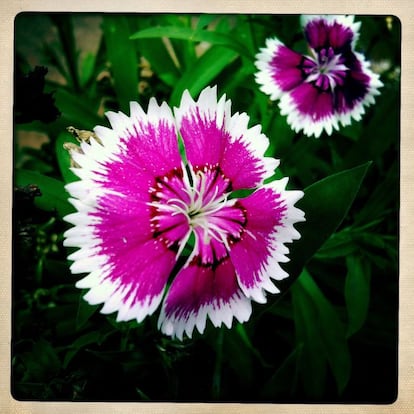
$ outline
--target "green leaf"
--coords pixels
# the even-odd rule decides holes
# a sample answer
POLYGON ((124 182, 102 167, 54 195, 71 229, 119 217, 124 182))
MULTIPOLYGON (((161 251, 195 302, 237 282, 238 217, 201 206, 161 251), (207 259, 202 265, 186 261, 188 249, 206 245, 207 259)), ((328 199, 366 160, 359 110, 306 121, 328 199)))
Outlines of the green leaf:
POLYGON ((334 233, 315 255, 319 259, 323 259, 341 257, 345 257, 350 254, 354 253, 358 248, 352 233, 348 232, 337 232, 339 233, 334 233))
POLYGON ((39 339, 33 346, 31 352, 24 353, 22 356, 26 370, 23 380, 23 382, 27 381, 40 382, 47 382, 59 372, 61 367, 61 363, 55 349, 52 347, 51 343, 43 339, 39 339))
POLYGON ((75 340, 66 354, 64 358, 63 364, 63 368, 67 368, 70 362, 79 351, 86 346, 92 344, 96 343, 100 344, 102 336, 101 332, 97 331, 91 331, 81 336, 75 340))
MULTIPOLYGON (((340 320, 336 311, 329 301, 325 297, 308 272, 304 270, 300 277, 292 288, 292 296, 295 307, 295 312, 299 313, 299 317, 294 320, 300 321, 299 340, 304 342, 305 371, 302 371, 307 381, 314 382, 317 374, 313 369, 320 370, 323 366, 324 358, 328 362, 336 381, 337 387, 339 393, 343 392, 349 380, 351 371, 351 359, 346 337, 344 324, 340 320), (312 369, 309 374, 308 368, 312 369), (314 363, 319 360, 318 364, 314 363)), ((316 386, 315 384, 307 384, 311 389, 316 386)))
POLYGON ((218 19, 218 15, 208 14, 201 14, 198 19, 196 27, 196 31, 201 30, 205 28, 212 22, 217 19, 218 19))
MULTIPOLYGON (((282 168, 286 176, 296 176, 300 179, 301 186, 305 187, 310 185, 315 182, 313 176, 322 177, 332 173, 332 168, 326 158, 321 156, 322 147, 327 145, 320 140, 299 139, 291 144, 282 141, 281 145, 286 144, 277 150, 282 151, 283 163, 282 168)), ((285 128, 290 126, 286 124, 285 128)), ((283 116, 284 119, 286 123, 286 118, 283 116)))
POLYGON ((134 45, 129 39, 130 35, 128 21, 125 16, 119 16, 105 15, 103 21, 103 26, 107 55, 107 57, 110 63, 114 81, 114 86, 121 110, 128 114, 129 111, 129 101, 137 101, 138 93, 138 60, 134 45))
MULTIPOLYGON (((181 74, 180 72, 179 63, 176 62, 175 58, 161 38, 147 39, 138 39, 133 42, 142 57, 143 57, 150 63, 151 68, 162 81, 169 86, 172 87, 176 84, 181 74)), ((138 25, 141 27, 148 28, 146 26, 152 26, 153 22, 149 19, 144 19, 140 16, 137 20, 138 25)))
POLYGON ((292 284, 299 275, 305 265, 312 257, 329 237, 338 227, 346 216, 354 200, 369 166, 371 163, 369 162, 360 166, 331 175, 311 185, 304 190, 304 197, 296 203, 296 206, 305 212, 306 221, 302 223, 298 223, 296 226, 301 235, 301 239, 294 242, 290 248, 290 256, 291 260, 283 266, 290 276, 282 284, 292 284))
POLYGON ((370 298, 370 290, 371 268, 368 262, 358 255, 353 255, 347 256, 346 261, 348 270, 345 283, 345 299, 348 316, 348 324, 347 337, 351 336, 359 330, 363 325, 366 319, 368 311, 370 298))
POLYGON ((52 21, 55 25, 60 39, 63 55, 65 56, 66 63, 69 70, 70 76, 70 80, 75 90, 79 90, 79 75, 77 70, 78 54, 75 39, 74 33, 73 16, 70 14, 51 14, 50 17, 52 21))
POLYGON ((140 399, 144 401, 151 401, 151 398, 140 389, 141 388, 136 387, 135 389, 140 399))
POLYGON ((294 132, 286 122, 286 118, 278 114, 273 109, 271 120, 270 118, 266 130, 266 135, 268 136, 270 143, 269 147, 265 153, 270 156, 275 156, 283 154, 286 150, 288 148, 292 145, 292 141, 294 136, 294 132))
POLYGON ((302 356, 303 350, 303 343, 299 343, 287 357, 271 377, 264 385, 261 391, 261 397, 267 399, 278 398, 282 397, 283 398, 294 395, 297 385, 298 378, 297 377, 297 365, 302 356))
POLYGON ((19 186, 25 186, 30 184, 34 184, 38 186, 42 194, 41 196, 35 198, 35 205, 39 208, 48 211, 52 211, 56 210, 57 214, 62 217, 75 211, 73 206, 68 201, 68 194, 66 191, 62 182, 50 177, 28 170, 18 169, 15 174, 15 184, 19 186))
MULTIPOLYGON (((173 50, 179 66, 182 70, 186 69, 192 66, 197 58, 196 54, 196 45, 194 42, 184 39, 167 38, 161 37, 162 41, 168 41, 165 43, 170 43, 173 50)), ((192 16, 188 15, 174 16, 176 15, 170 15, 166 20, 166 22, 160 22, 163 26, 164 24, 174 26, 178 29, 181 28, 190 28, 192 24, 192 16)))
POLYGON ((302 380, 305 391, 308 395, 315 397, 321 397, 325 386, 327 370, 327 360, 324 352, 324 348, 319 327, 319 316, 317 306, 301 284, 297 282, 293 284, 290 290, 292 297, 292 301, 294 318, 296 335, 296 347, 303 348, 298 363, 298 373, 302 380))
POLYGON ((175 39, 181 39, 196 42, 207 42, 215 45, 224 46, 236 52, 240 55, 251 59, 251 56, 243 44, 238 41, 238 39, 231 35, 222 33, 205 30, 195 30, 188 27, 166 26, 161 27, 155 27, 142 30, 133 34, 130 38, 133 39, 157 38, 165 37, 175 39))
POLYGON ((367 123, 364 127, 361 137, 356 144, 351 147, 348 153, 343 158, 343 166, 346 167, 353 164, 363 162, 368 159, 372 160, 376 160, 380 157, 392 146, 398 144, 400 119, 400 99, 398 90, 389 88, 383 90, 381 95, 377 99, 375 109, 370 109, 373 113, 371 118, 366 119, 367 123), (383 122, 385 118, 388 122, 383 122))
POLYGON ((56 105, 62 113, 62 117, 67 126, 74 126, 81 129, 92 130, 97 125, 102 123, 102 118, 97 113, 97 100, 93 102, 91 101, 83 95, 81 96, 70 92, 60 87, 56 92, 55 97, 56 101, 56 105))
POLYGON ((79 297, 78 307, 76 317, 76 329, 79 330, 85 325, 92 316, 99 308, 100 305, 91 305, 86 302, 82 297, 79 297))
POLYGON ((248 386, 251 384, 253 376, 253 369, 254 365, 252 356, 253 356, 252 348, 247 346, 248 338, 244 337, 247 341, 240 340, 240 329, 235 330, 225 330, 223 349, 224 358, 223 359, 223 364, 228 363, 236 374, 240 385, 244 387, 248 386))
POLYGON ((78 177, 70 170, 71 164, 71 158, 69 152, 63 148, 64 143, 70 142, 79 145, 79 144, 68 132, 63 132, 59 134, 57 139, 55 143, 55 147, 57 159, 60 171, 65 182, 65 183, 69 183, 78 180, 78 177))
POLYGON ((80 67, 80 77, 79 82, 80 80, 80 85, 82 88, 86 86, 91 79, 94 73, 95 66, 96 60, 96 53, 92 53, 88 52, 84 57, 81 62, 80 67))
POLYGON ((194 66, 184 73, 182 77, 173 90, 170 100, 170 105, 178 105, 181 99, 182 94, 184 90, 188 89, 191 95, 194 97, 205 87, 228 65, 237 57, 237 54, 231 50, 220 47, 212 47, 199 58, 194 65, 194 66))
POLYGON ((360 211, 355 215, 355 223, 360 224, 365 223, 377 217, 381 217, 386 215, 388 209, 392 207, 397 207, 399 203, 399 183, 400 165, 399 160, 395 160, 388 169, 384 178, 380 180, 373 190, 368 199, 364 204, 360 211))
MULTIPOLYGON (((353 222, 352 226, 344 228, 340 231, 333 233, 330 237, 318 251, 315 256, 319 259, 323 259, 339 257, 345 257, 354 253, 363 250, 368 253, 373 248, 379 250, 389 252, 389 249, 393 250, 393 243, 395 243, 395 237, 375 232, 375 228, 383 223, 383 218, 379 218, 375 219, 375 215, 372 215, 371 220, 368 216, 364 225, 360 226, 355 226, 356 220, 353 222)), ((356 215, 358 216, 359 211, 356 215)))
POLYGON ((259 351, 258 350, 252 343, 247 333, 244 325, 240 323, 236 325, 236 332, 238 333, 239 337, 237 338, 237 342, 241 344, 242 343, 260 362, 263 366, 269 366, 263 358, 259 351))

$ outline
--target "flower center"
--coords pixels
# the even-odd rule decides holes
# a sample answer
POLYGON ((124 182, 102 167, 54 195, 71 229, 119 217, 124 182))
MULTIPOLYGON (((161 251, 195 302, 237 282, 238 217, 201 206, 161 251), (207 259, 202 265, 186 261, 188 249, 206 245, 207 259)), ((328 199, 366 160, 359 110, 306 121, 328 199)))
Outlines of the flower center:
POLYGON ((241 205, 235 199, 229 200, 228 196, 231 189, 231 182, 221 171, 217 165, 207 165, 196 167, 189 166, 175 169, 165 176, 157 178, 154 186, 150 188, 151 223, 154 237, 160 238, 168 248, 176 250, 179 256, 193 233, 195 237, 195 242, 191 258, 197 256, 204 265, 216 263, 227 256, 231 244, 240 239, 246 220, 245 212, 241 205))
POLYGON ((307 76, 306 81, 314 83, 315 86, 323 91, 332 90, 338 85, 342 85, 348 69, 344 63, 344 59, 342 55, 335 53, 332 47, 321 49, 316 55, 315 60, 310 60, 306 62, 307 64, 302 69, 307 76))

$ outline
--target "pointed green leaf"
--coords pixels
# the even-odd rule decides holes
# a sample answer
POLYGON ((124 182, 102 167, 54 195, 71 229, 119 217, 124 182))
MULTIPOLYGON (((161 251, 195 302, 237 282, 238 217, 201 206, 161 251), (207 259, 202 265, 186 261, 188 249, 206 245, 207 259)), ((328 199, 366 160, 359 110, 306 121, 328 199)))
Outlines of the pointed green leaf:
POLYGON ((332 234, 330 238, 326 241, 316 254, 316 256, 320 259, 332 258, 337 257, 344 257, 355 252, 359 248, 356 242, 356 236, 353 232, 346 228, 345 230, 332 234))
POLYGON ((201 30, 208 26, 210 23, 219 18, 219 16, 218 15, 208 14, 201 14, 198 19, 196 27, 196 30, 201 30))
POLYGON ((278 398, 282 397, 283 398, 294 395, 297 385, 297 365, 302 356, 303 350, 303 343, 299 343, 287 357, 271 377, 264 385, 261 391, 261 397, 267 399, 278 398))
MULTIPOLYGON (((301 328, 305 331, 304 342, 304 351, 309 350, 308 354, 304 353, 304 357, 311 358, 308 362, 312 368, 313 361, 321 358, 327 360, 337 383, 338 392, 342 393, 349 380, 351 371, 351 359, 346 337, 345 332, 345 328, 333 306, 325 297, 308 272, 304 270, 294 286, 293 291, 293 295, 294 303, 299 304, 302 314, 302 318, 306 321, 306 325, 301 328)), ((311 379, 305 373, 307 380, 311 379)))
POLYGON ((398 144, 400 119, 400 93, 398 89, 394 88, 387 88, 382 91, 381 95, 377 98, 377 102, 374 109, 372 109, 372 117, 366 119, 367 124, 365 125, 360 138, 356 144, 351 147, 348 153, 342 158, 342 164, 345 168, 355 163, 361 163, 368 159, 372 160, 376 160, 380 157, 391 147, 398 144), (383 122, 385 118, 388 122, 383 122))
POLYGON ((72 84, 75 90, 79 90, 79 74, 77 69, 78 57, 79 56, 76 43, 73 19, 73 15, 69 14, 58 14, 51 14, 50 17, 56 28, 58 33, 62 50, 70 75, 70 79, 68 79, 72 84))
POLYGON ((317 306, 305 289, 299 282, 293 284, 290 290, 292 297, 292 301, 296 335, 296 346, 303 348, 298 363, 298 374, 302 380, 305 391, 308 395, 316 398, 322 396, 324 390, 328 365, 318 324, 319 320, 319 314, 317 306))
POLYGON ((378 182, 378 184, 373 190, 363 207, 355 216, 355 223, 360 224, 365 223, 377 217, 380 218, 386 215, 389 209, 398 206, 399 200, 399 193, 400 185, 399 187, 400 164, 399 160, 395 160, 386 173, 385 178, 378 182))
POLYGON ((205 87, 228 65, 237 57, 237 54, 231 50, 220 47, 212 47, 199 58, 194 65, 189 70, 185 72, 180 80, 176 85, 171 95, 170 101, 170 105, 178 105, 181 99, 181 96, 184 90, 188 89, 191 95, 194 97, 205 87))
POLYGON ((121 16, 105 15, 103 22, 103 26, 107 55, 108 60, 109 60, 114 81, 114 86, 121 110, 128 114, 129 111, 129 101, 137 101, 138 91, 138 59, 134 44, 129 39, 130 35, 128 21, 125 16, 121 16))
POLYGON ((15 172, 15 184, 19 186, 25 186, 30 184, 34 184, 38 186, 42 194, 41 196, 35 198, 35 205, 41 209, 48 211, 56 211, 60 217, 62 217, 75 211, 74 208, 68 201, 68 194, 65 189, 63 182, 47 176, 32 171, 19 169, 15 172))
POLYGON ((304 190, 304 197, 295 205, 305 212, 306 221, 295 225, 301 235, 301 239, 293 243, 290 248, 290 256, 291 260, 283 266, 290 276, 282 283, 291 285, 301 272, 304 266, 341 223, 347 214, 357 194, 368 168, 371 163, 369 162, 360 166, 331 175, 311 185, 304 190))
POLYGON ((79 301, 78 306, 76 317, 76 328, 77 330, 81 329, 98 309, 100 305, 90 305, 81 297, 79 297, 79 301))
POLYGON ((235 330, 227 330, 224 332, 223 347, 223 361, 226 361, 236 374, 242 386, 247 386, 251 383, 253 376, 253 361, 252 354, 245 344, 241 341, 239 336, 235 330))
MULTIPOLYGON (((144 39, 137 39, 133 42, 140 54, 145 60, 149 62, 151 70, 155 72, 158 77, 166 84, 172 88, 177 82, 180 76, 181 69, 180 62, 177 62, 176 58, 162 38, 146 38, 144 39)), ((141 16, 137 18, 137 26, 143 30, 147 29, 149 27, 153 27, 153 22, 151 18, 143 19, 141 16)))
POLYGON ((182 39, 195 42, 207 42, 216 45, 224 46, 231 49, 241 55, 249 58, 250 60, 251 57, 244 45, 239 42, 234 36, 227 34, 205 30, 195 30, 189 27, 167 26, 155 27, 142 30, 133 34, 130 38, 133 39, 156 38, 165 37, 175 39, 182 39))
POLYGON ((348 328, 347 335, 350 336, 357 332, 361 328, 365 321, 367 316, 370 298, 370 290, 371 268, 368 262, 361 257, 356 255, 351 255, 346 258, 346 261, 348 270, 345 285, 345 298, 348 317, 348 328))
POLYGON ((94 73, 96 61, 96 54, 94 53, 88 52, 81 61, 80 64, 80 77, 79 82, 80 80, 80 85, 83 89, 91 79, 94 73))
POLYGON ((65 355, 63 363, 63 368, 67 368, 70 362, 78 352, 81 349, 88 345, 100 342, 101 336, 101 332, 97 331, 91 331, 81 336, 75 340, 68 351, 65 355))
POLYGON ((252 343, 246 331, 246 329, 244 325, 240 323, 236 325, 236 329, 235 329, 239 336, 237 340, 239 343, 244 345, 257 359, 263 366, 269 366, 263 358, 259 351, 258 350, 252 343))
POLYGON ((61 122, 65 122, 65 127, 70 126, 74 126, 80 129, 92 130, 97 125, 102 124, 102 118, 97 113, 97 101, 93 102, 91 101, 83 95, 81 96, 70 92, 60 87, 56 92, 55 97, 56 101, 56 105, 62 113, 62 117, 61 122))

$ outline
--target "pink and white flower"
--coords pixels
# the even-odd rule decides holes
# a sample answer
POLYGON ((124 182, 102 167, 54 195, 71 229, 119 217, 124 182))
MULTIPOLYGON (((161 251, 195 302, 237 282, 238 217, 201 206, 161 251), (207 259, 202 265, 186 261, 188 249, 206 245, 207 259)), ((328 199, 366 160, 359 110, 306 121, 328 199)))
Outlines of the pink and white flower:
POLYGON ((106 113, 112 128, 99 126, 94 129, 102 144, 92 139, 81 144, 82 153, 73 151, 72 156, 79 168, 72 169, 81 179, 65 186, 77 211, 64 218, 74 226, 66 231, 64 245, 79 248, 70 255, 72 273, 87 273, 75 286, 89 290, 83 298, 91 304, 105 304, 100 311, 105 314, 117 312, 117 321, 142 320, 156 310, 162 302, 158 325, 164 333, 182 339, 184 333, 190 338, 195 327, 202 334, 208 317, 216 328, 223 324, 230 328, 234 317, 240 322, 248 321, 251 313, 251 301, 266 303, 265 292, 279 292, 273 281, 288 277, 278 263, 288 261, 286 244, 301 237, 292 224, 304 220, 304 213, 293 205, 304 194, 300 191, 286 190, 287 178, 266 184, 262 182, 273 175, 279 161, 263 155, 269 143, 259 126, 248 127, 249 117, 244 113, 231 114, 231 102, 224 96, 217 100, 216 88, 206 87, 195 102, 186 90, 179 106, 172 111, 166 103, 158 105, 154 97, 150 100, 147 113, 134 101, 130 106, 130 116, 112 112, 106 113), (250 189, 250 195, 237 199, 234 191, 250 189))
POLYGON ((305 135, 319 137, 324 129, 329 136, 334 129, 338 130, 341 124, 345 126, 350 124, 352 120, 360 121, 367 107, 375 102, 375 96, 379 95, 379 88, 383 85, 379 78, 370 68, 370 64, 361 53, 355 52, 355 44, 359 35, 360 22, 354 22, 354 16, 319 16, 307 15, 302 17, 302 24, 311 55, 306 56, 292 50, 286 46, 277 38, 266 39, 266 46, 256 56, 256 82, 261 85, 260 90, 269 95, 271 100, 279 100, 280 113, 287 116, 287 121, 295 132, 303 131, 305 135))

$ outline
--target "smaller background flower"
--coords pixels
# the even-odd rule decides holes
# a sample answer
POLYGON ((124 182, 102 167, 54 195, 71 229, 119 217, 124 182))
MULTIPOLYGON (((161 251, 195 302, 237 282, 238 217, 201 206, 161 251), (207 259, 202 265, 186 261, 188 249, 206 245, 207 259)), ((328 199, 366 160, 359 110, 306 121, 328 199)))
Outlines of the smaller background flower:
POLYGON ((269 96, 271 100, 278 100, 281 114, 287 116, 287 121, 295 132, 303 131, 304 135, 319 137, 324 130, 329 135, 342 126, 350 125, 352 120, 360 121, 366 107, 375 103, 375 98, 379 93, 379 88, 383 85, 378 74, 374 73, 364 55, 356 51, 355 47, 359 36, 360 22, 354 22, 354 16, 303 16, 301 20, 305 38, 309 47, 309 56, 298 53, 286 46, 277 38, 267 38, 266 45, 256 56, 256 66, 258 70, 255 76, 261 90, 269 96))

